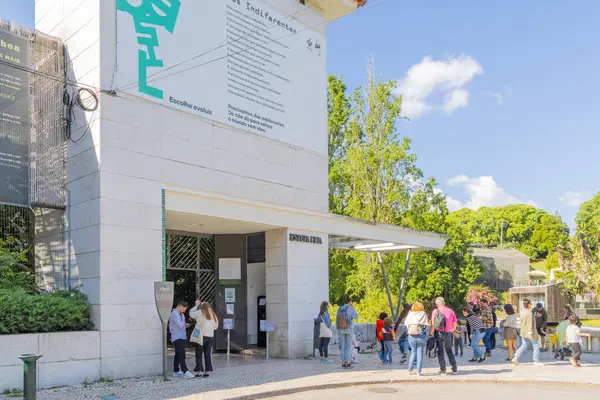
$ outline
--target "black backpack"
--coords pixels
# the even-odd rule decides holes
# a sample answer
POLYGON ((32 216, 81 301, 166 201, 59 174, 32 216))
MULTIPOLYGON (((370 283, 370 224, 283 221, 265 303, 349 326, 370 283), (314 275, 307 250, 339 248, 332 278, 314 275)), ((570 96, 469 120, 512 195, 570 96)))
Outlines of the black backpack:
POLYGON ((437 310, 435 317, 433 321, 434 328, 439 331, 444 331, 446 328, 446 324, 445 315, 439 310, 437 310))
POLYGON ((427 340, 426 347, 426 355, 427 355, 429 359, 433 359, 437 357, 437 340, 435 337, 431 337, 427 340))

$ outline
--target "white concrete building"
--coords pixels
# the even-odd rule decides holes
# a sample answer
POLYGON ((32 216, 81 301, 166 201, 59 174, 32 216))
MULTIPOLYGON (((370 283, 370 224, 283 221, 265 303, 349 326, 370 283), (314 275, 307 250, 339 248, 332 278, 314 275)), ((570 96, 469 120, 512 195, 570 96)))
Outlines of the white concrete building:
POLYGON ((328 170, 326 104, 327 87, 325 30, 329 20, 355 11, 356 1, 347 0, 283 0, 180 0, 36 0, 36 29, 62 39, 66 44, 68 79, 81 87, 89 86, 98 92, 99 104, 97 111, 77 114, 73 130, 86 134, 78 143, 69 143, 67 163, 67 186, 70 196, 68 227, 72 236, 70 274, 73 284, 81 286, 93 306, 94 325, 99 334, 98 357, 87 362, 100 376, 116 378, 162 373, 161 326, 153 299, 153 282, 166 278, 171 261, 165 235, 208 238, 214 246, 212 269, 194 271, 213 285, 213 300, 220 315, 227 312, 225 288, 238 290, 233 300, 238 348, 258 342, 256 297, 266 295, 266 318, 275 325, 270 339, 271 357, 300 357, 312 353, 312 323, 321 301, 328 299, 328 244, 345 247, 362 243, 389 243, 395 249, 444 247, 444 236, 367 223, 328 214, 328 170), (254 263, 248 253, 248 234, 265 233, 262 248, 264 259, 254 263))

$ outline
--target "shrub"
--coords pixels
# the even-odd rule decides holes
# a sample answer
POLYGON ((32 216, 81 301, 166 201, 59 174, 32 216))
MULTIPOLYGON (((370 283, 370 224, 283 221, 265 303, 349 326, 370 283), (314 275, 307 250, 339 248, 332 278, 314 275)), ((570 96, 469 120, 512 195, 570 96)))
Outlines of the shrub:
POLYGON ((32 294, 21 288, 0 289, 0 334, 38 333, 49 332, 86 330, 91 328, 89 304, 85 295, 75 291, 62 291, 46 294, 32 294))
POLYGON ((0 239, 0 289, 22 288, 32 294, 38 290, 35 280, 35 277, 27 265, 27 250, 17 250, 18 246, 15 245, 16 241, 13 237, 5 240, 0 239))
POLYGON ((488 300, 490 305, 496 305, 498 302, 498 297, 496 293, 486 285, 475 285, 470 287, 468 291, 465 299, 467 302, 471 302, 475 304, 475 305, 479 305, 480 301, 484 298, 488 300))

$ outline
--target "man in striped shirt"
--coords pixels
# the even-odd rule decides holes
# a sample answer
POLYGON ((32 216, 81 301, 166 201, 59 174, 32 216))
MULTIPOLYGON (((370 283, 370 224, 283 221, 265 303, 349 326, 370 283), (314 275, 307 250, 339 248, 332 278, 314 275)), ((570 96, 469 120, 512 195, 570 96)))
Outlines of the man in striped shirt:
POLYGON ((479 343, 483 336, 485 331, 484 326, 480 318, 473 312, 469 306, 465 306, 463 309, 463 315, 467 320, 468 323, 471 328, 472 335, 471 336, 471 341, 473 352, 473 358, 468 361, 471 362, 477 362, 481 363, 485 361, 485 357, 482 351, 479 347, 479 343))

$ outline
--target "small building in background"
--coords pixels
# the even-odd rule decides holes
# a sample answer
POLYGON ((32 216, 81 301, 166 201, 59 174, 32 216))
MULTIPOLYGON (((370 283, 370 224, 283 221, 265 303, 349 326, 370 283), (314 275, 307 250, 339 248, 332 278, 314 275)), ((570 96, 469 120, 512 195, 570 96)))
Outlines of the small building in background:
POLYGON ((564 307, 567 303, 566 298, 561 291, 559 282, 554 282, 546 283, 537 281, 529 281, 521 283, 510 289, 510 302, 517 313, 521 312, 524 299, 530 299, 534 306, 538 303, 542 303, 548 314, 548 320, 551 322, 562 322, 565 312, 564 307))
POLYGON ((496 291, 506 291, 521 282, 527 282, 531 279, 529 275, 530 269, 530 261, 528 256, 517 250, 510 248, 501 249, 499 248, 473 248, 473 255, 483 263, 485 267, 479 282, 485 284, 496 291))

